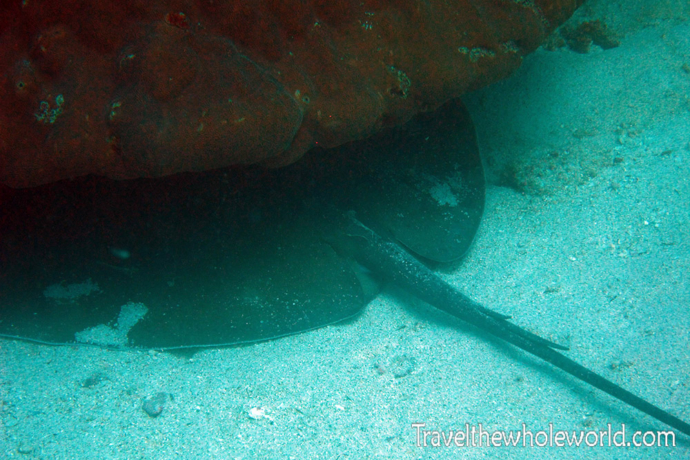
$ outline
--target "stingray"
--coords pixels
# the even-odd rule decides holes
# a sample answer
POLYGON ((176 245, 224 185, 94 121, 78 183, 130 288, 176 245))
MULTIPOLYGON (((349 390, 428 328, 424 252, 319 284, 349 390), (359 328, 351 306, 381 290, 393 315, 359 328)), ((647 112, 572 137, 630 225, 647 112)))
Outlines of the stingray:
POLYGON ((434 270, 438 265, 460 260, 471 246, 484 210, 484 174, 471 119, 461 102, 449 102, 435 114, 421 114, 401 128, 385 130, 366 141, 349 144, 335 150, 316 150, 297 164, 280 170, 240 167, 161 179, 118 182, 96 177, 88 177, 27 190, 0 189, 2 243, 0 247, 0 336, 50 345, 92 345, 122 349, 147 348, 169 351, 246 344, 303 332, 357 316, 386 283, 392 283, 412 295, 507 342, 689 435, 690 425, 564 356, 565 348, 513 324, 509 317, 480 305, 441 279, 434 270))

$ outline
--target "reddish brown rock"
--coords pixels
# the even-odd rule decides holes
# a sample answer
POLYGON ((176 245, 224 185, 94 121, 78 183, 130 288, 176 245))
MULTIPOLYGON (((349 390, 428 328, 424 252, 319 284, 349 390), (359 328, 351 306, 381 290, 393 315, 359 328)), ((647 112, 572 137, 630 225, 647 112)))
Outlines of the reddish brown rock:
POLYGON ((154 177, 185 171, 196 171, 243 163, 263 163, 274 166, 290 164, 315 145, 330 147, 367 136, 383 127, 402 123, 420 111, 432 110, 449 99, 504 77, 519 66, 523 56, 537 47, 549 32, 572 13, 582 0, 430 0, 424 3, 411 0, 253 0, 121 0, 117 2, 101 0, 11 0, 0 5, 0 182, 15 187, 26 187, 91 173, 117 178, 154 177))

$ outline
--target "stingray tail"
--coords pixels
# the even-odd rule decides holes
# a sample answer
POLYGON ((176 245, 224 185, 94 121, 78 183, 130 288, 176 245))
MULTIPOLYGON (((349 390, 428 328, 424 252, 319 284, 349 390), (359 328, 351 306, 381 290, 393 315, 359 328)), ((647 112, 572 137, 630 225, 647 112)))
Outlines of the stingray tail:
POLYGON ((478 327, 505 341, 510 343, 548 362, 581 380, 650 415, 685 434, 690 436, 690 425, 667 412, 637 396, 563 355, 555 350, 567 348, 546 340, 507 321, 507 317, 484 307, 478 304, 441 279, 432 271, 396 244, 384 239, 350 215, 350 222, 346 232, 340 235, 335 243, 364 266, 376 273, 381 277, 402 287, 412 294, 431 305, 478 327))
POLYGON ((518 347, 531 354, 536 356, 581 380, 642 411, 687 435, 690 436, 690 425, 660 408, 650 403, 558 352, 555 348, 561 349, 565 348, 548 341, 505 320, 483 314, 478 308, 475 313, 468 314, 467 309, 472 307, 475 303, 449 285, 448 289, 454 289, 457 295, 456 302, 445 307, 436 303, 432 305, 475 325, 497 337, 518 347), (465 304, 460 308, 455 308, 459 304, 465 304))
POLYGON ((507 332, 503 334, 493 334, 532 354, 539 357, 579 379, 640 410, 687 435, 690 436, 690 425, 677 417, 650 403, 581 365, 553 349, 530 341, 521 336, 507 332))

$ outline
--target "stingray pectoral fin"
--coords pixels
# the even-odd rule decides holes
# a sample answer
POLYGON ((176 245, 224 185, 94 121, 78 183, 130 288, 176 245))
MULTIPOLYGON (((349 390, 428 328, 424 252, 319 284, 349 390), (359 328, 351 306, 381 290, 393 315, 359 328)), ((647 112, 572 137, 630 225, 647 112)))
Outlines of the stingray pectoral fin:
POLYGON ((304 175, 313 176, 315 171, 325 169, 328 186, 319 188, 316 193, 332 206, 342 210, 355 209, 360 220, 381 234, 389 236, 428 261, 449 262, 461 258, 470 247, 480 222, 484 207, 485 187, 484 175, 473 123, 469 114, 459 99, 448 102, 433 113, 421 113, 401 127, 383 130, 366 141, 350 143, 329 151, 326 155, 307 155, 300 163, 309 162, 304 175), (337 167, 327 167, 337 159, 337 167))
POLYGON ((167 289, 175 303, 150 304, 148 317, 133 328, 129 335, 132 345, 151 348, 170 349, 186 347, 228 345, 266 340, 297 333, 334 323, 357 315, 372 298, 362 290, 364 285, 346 260, 341 259, 320 237, 320 233, 314 229, 314 223, 301 215, 293 219, 282 219, 273 226, 263 225, 253 229, 237 233, 234 241, 225 248, 216 248, 213 262, 203 259, 196 266, 188 268, 188 275, 167 289))

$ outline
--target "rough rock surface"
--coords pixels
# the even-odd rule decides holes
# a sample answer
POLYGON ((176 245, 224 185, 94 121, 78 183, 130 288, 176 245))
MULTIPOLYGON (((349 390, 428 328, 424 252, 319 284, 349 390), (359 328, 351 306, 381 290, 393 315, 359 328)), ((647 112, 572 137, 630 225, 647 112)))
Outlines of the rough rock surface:
POLYGON ((523 55, 535 49, 553 28, 570 16, 583 0, 364 0, 259 0, 255 1, 169 0, 11 0, 0 5, 0 182, 13 187, 27 187, 92 173, 119 179, 162 176, 184 171, 198 171, 236 164, 263 163, 276 167, 293 162, 315 145, 330 147, 365 137, 384 127, 399 124, 421 111, 432 110, 449 99, 506 76, 519 66, 523 55))

